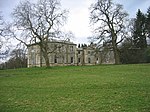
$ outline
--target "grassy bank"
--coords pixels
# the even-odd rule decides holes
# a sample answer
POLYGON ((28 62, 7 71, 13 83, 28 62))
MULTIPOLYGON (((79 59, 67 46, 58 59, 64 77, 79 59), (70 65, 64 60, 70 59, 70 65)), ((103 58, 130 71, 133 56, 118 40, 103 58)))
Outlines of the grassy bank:
POLYGON ((0 70, 0 112, 149 112, 150 110, 150 64, 142 64, 140 65, 113 65, 91 66, 79 66, 57 67, 53 67, 48 69, 44 68, 31 68, 8 70, 0 70))

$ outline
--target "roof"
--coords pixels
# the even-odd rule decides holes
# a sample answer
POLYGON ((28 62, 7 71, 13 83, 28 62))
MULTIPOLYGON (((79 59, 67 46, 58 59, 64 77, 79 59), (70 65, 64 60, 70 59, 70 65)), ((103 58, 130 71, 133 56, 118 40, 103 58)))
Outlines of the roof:
MULTIPOLYGON (((75 46, 77 45, 69 40, 51 40, 47 43, 57 43, 64 44, 75 45, 75 46)), ((28 47, 37 45, 41 42, 36 42, 38 43, 29 44, 28 47)))
POLYGON ((60 43, 65 44, 76 45, 76 44, 72 42, 68 39, 69 40, 50 40, 49 43, 60 43))

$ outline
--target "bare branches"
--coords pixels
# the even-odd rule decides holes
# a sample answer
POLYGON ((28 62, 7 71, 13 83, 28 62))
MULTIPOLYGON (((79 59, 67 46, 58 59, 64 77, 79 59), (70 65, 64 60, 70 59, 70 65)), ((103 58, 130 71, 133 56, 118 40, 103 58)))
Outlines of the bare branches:
POLYGON ((105 32, 105 36, 109 34, 111 34, 112 38, 117 41, 118 40, 114 38, 117 36, 119 36, 119 33, 123 30, 125 29, 125 24, 124 24, 126 21, 127 13, 123 11, 122 5, 118 4, 116 4, 112 3, 112 0, 98 0, 98 2, 92 5, 91 6, 91 15, 90 19, 92 24, 97 26, 98 28, 95 29, 95 30, 99 29, 99 32, 98 32, 100 36, 104 36, 104 32, 105 32), (97 25, 98 23, 99 25, 99 26, 97 25), (114 37, 112 36, 115 35, 114 37))
POLYGON ((13 13, 12 13, 14 18, 13 27, 16 27, 13 29, 19 30, 20 35, 21 33, 20 37, 19 37, 12 33, 15 38, 19 41, 27 46, 30 44, 36 44, 40 46, 42 53, 45 59, 46 61, 47 59, 47 66, 49 66, 48 63, 48 58, 49 50, 48 46, 49 40, 56 39, 57 39, 60 37, 59 35, 61 31, 60 32, 60 27, 63 26, 67 18, 68 11, 66 10, 61 10, 61 6, 59 1, 57 0, 40 0, 36 3, 32 3, 28 1, 22 2, 16 7, 13 13), (23 40, 26 39, 27 41, 23 40))
MULTIPOLYGON (((117 57, 118 54, 117 53, 118 50, 117 45, 123 41, 123 40, 126 36, 127 18, 128 14, 124 11, 122 5, 118 4, 115 4, 111 1, 113 0, 99 0, 94 4, 92 4, 90 10, 91 10, 91 14, 90 18, 91 22, 95 28, 94 27, 94 32, 96 36, 96 38, 94 37, 100 44, 105 43, 105 44, 107 43, 112 46, 112 47, 114 51, 115 56, 117 57)), ((119 58, 116 58, 116 63, 119 63, 119 58)))
POLYGON ((35 38, 37 38, 38 41, 47 40, 51 37, 49 37, 51 33, 56 31, 54 30, 58 30, 58 27, 62 26, 65 20, 66 20, 66 16, 67 12, 66 10, 60 10, 60 3, 56 0, 39 0, 39 2, 35 4, 31 3, 27 1, 22 3, 15 9, 13 13, 15 20, 15 25, 18 27, 23 27, 24 29, 24 31, 31 32, 32 36, 33 34, 35 38))
POLYGON ((9 38, 7 37, 6 28, 6 23, 4 21, 2 16, 0 14, 0 50, 3 50, 1 49, 5 50, 5 48, 8 48, 8 42, 9 38))

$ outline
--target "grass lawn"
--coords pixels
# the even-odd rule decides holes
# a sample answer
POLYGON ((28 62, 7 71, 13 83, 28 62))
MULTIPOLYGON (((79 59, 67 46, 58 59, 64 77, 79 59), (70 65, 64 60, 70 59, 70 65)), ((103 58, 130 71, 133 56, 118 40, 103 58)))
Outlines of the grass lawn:
POLYGON ((44 68, 31 68, 8 70, 0 70, 0 112, 150 112, 150 64, 143 64, 139 65, 112 65, 90 66, 79 66, 57 67, 52 67, 48 69, 44 68))

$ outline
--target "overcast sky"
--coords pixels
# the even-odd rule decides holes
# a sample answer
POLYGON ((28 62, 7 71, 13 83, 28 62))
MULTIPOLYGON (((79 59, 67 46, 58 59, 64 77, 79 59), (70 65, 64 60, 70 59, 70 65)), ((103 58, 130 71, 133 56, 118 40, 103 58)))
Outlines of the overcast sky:
MULTIPOLYGON (((76 39, 72 40, 76 43, 86 43, 88 42, 87 37, 91 35, 91 30, 89 26, 89 12, 88 8, 91 6, 89 5, 95 1, 96 0, 61 0, 62 7, 69 10, 70 13, 69 14, 68 21, 65 27, 66 32, 67 31, 69 30, 73 32, 76 38, 76 39)), ((113 0, 117 3, 119 3, 123 5, 125 10, 129 13, 130 17, 135 17, 135 15, 138 9, 141 9, 142 12, 146 12, 148 7, 150 6, 150 0, 113 0)), ((5 20, 6 21, 10 21, 11 19, 10 13, 12 12, 13 8, 17 5, 20 0, 0 0, 0 11, 2 11, 2 14, 5 20)))

